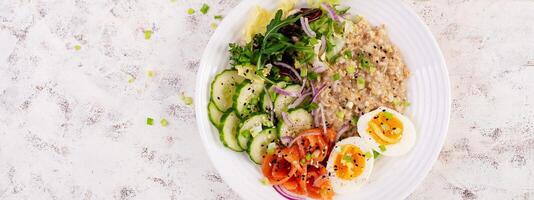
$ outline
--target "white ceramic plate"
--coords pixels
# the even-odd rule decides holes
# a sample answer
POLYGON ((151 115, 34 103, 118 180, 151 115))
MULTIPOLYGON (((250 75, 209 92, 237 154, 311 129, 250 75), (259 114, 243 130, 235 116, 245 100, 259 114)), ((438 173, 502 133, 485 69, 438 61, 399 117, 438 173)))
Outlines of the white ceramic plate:
MULTIPOLYGON (((373 25, 385 24, 392 42, 400 48, 406 63, 412 72, 408 85, 408 98, 412 105, 408 109, 407 114, 413 121, 418 131, 418 139, 415 147, 408 155, 394 158, 384 158, 377 161, 369 182, 366 186, 351 194, 336 195, 334 199, 404 199, 416 188, 428 173, 440 152, 447 133, 450 111, 450 89, 447 68, 439 47, 429 30, 416 14, 400 2, 396 0, 354 0, 341 3, 352 7, 351 14, 362 15, 373 25)), ((236 153, 224 147, 219 140, 218 132, 209 122, 206 108, 209 102, 209 86, 211 81, 216 74, 228 66, 228 43, 239 41, 242 37, 242 28, 248 17, 248 12, 256 5, 274 9, 279 2, 274 0, 247 0, 241 2, 223 21, 211 39, 203 55, 198 73, 196 88, 196 114, 199 132, 205 147, 214 165, 228 185, 244 199, 284 199, 273 187, 262 185, 260 181, 262 177, 259 167, 252 163, 245 153, 236 153)))

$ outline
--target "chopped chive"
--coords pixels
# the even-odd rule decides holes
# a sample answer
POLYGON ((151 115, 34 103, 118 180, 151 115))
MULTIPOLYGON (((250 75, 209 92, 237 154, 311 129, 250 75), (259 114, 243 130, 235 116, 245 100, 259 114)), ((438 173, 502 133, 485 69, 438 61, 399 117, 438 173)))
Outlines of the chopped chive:
POLYGON ((265 176, 264 178, 259 181, 264 185, 269 185, 270 183, 270 182, 265 176))
POLYGON ((313 102, 307 105, 307 110, 310 112, 317 109, 319 107, 317 103, 313 103, 313 102))
POLYGON ((300 75, 303 77, 307 77, 308 72, 307 68, 302 68, 300 72, 300 75))
POLYGON ((393 114, 389 112, 384 112, 383 114, 385 118, 389 120, 393 118, 393 114))
POLYGON ((185 96, 182 92, 181 99, 186 105, 192 105, 193 103, 193 99, 191 97, 187 96, 185 96))
POLYGON ((214 19, 217 20, 222 20, 223 16, 222 18, 222 15, 218 15, 214 16, 214 19))
POLYGON ((353 65, 351 65, 347 67, 347 72, 350 74, 354 74, 356 71, 356 67, 353 65))
POLYGON ((411 103, 408 101, 403 101, 401 104, 402 106, 407 107, 411 106, 411 103))
POLYGON ((210 8, 207 4, 203 4, 200 10, 200 11, 202 14, 206 14, 209 10, 210 8))
POLYGON ((371 157, 371 153, 370 152, 366 152, 364 156, 367 158, 370 158, 371 157))
POLYGON ((382 152, 386 151, 386 146, 384 145, 380 145, 379 147, 382 152))
POLYGON ((146 124, 152 126, 154 121, 154 119, 149 117, 146 119, 146 124))
POLYGON ((146 30, 144 31, 145 35, 145 40, 150 40, 152 32, 151 30, 146 30))
POLYGON ((150 69, 147 73, 147 76, 151 78, 155 76, 155 72, 151 70, 150 69))
POLYGON ((215 29, 219 26, 215 23, 211 23, 210 27, 213 29, 215 29))
POLYGON ((130 75, 129 74, 128 83, 133 83, 135 81, 135 77, 134 77, 130 75))
POLYGON ((335 113, 338 118, 340 119, 344 119, 344 114, 345 116, 344 112, 340 111, 338 111, 335 113))
POLYGON ((364 89, 365 87, 365 80, 363 78, 359 77, 357 80, 357 88, 360 89, 364 89))
POLYGON ((359 118, 359 117, 356 116, 351 119, 351 124, 352 126, 356 126, 358 122, 359 118))
POLYGON ((307 76, 309 80, 317 80, 318 76, 318 74, 316 72, 310 71, 307 76))
POLYGON ((195 13, 195 10, 191 8, 189 8, 187 12, 190 16, 191 15, 195 13))
POLYGON ((300 164, 303 165, 307 162, 306 161, 305 159, 301 159, 300 164))
POLYGON ((369 68, 370 73, 372 73, 376 72, 376 67, 372 66, 369 68))
POLYGON ((160 122, 161 126, 165 127, 168 126, 169 122, 165 119, 161 119, 160 122))
POLYGON ((340 80, 341 78, 340 74, 338 73, 337 73, 333 75, 333 79, 336 81, 340 80))
POLYGON ((353 160, 351 156, 345 155, 344 154, 343 160, 345 160, 347 162, 351 162, 353 160))
POLYGON ((81 45, 77 44, 75 46, 74 44, 74 49, 77 51, 81 50, 81 45))
POLYGON ((310 160, 312 155, 310 155, 312 154, 308 152, 306 155, 306 160, 310 160))
POLYGON ((380 155, 380 153, 374 150, 373 151, 374 159, 378 158, 380 155))
POLYGON ((348 59, 352 59, 353 56, 352 51, 348 50, 344 52, 346 58, 348 59))

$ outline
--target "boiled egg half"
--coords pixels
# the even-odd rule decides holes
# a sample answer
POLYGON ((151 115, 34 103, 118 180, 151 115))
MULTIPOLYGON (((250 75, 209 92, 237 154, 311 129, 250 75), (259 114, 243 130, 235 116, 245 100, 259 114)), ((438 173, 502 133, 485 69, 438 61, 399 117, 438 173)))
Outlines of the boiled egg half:
POLYGON ((336 144, 331 153, 328 160, 327 167, 328 174, 333 188, 336 193, 347 193, 358 189, 367 182, 372 170, 374 162, 373 150, 366 143, 361 137, 350 137, 336 143, 336 144))
POLYGON ((416 130, 412 122, 406 117, 394 110, 386 107, 380 107, 380 108, 365 114, 359 118, 357 125, 358 132, 361 137, 369 143, 370 147, 379 153, 385 156, 400 156, 409 152, 415 144, 416 140, 416 130))

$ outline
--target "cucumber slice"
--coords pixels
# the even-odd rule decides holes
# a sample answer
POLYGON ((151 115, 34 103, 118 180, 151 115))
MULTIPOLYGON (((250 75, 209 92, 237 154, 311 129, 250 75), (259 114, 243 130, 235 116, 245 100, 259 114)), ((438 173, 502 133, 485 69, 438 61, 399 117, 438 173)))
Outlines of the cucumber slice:
POLYGON ((232 111, 230 111, 223 115, 221 122, 220 133, 220 139, 226 147, 227 147, 235 151, 236 151, 240 152, 244 150, 239 145, 237 139, 237 133, 239 126, 240 121, 236 114, 232 111))
POLYGON ((210 101, 210 102, 208 105, 208 112, 209 118, 211 122, 214 126, 218 128, 220 126, 221 122, 221 117, 222 117, 224 113, 219 110, 218 109, 212 101, 210 101))
MULTIPOLYGON (((276 116, 280 118, 281 114, 281 112, 284 112, 288 110, 288 108, 286 108, 298 98, 294 97, 288 96, 283 95, 278 95, 276 98, 275 102, 274 100, 274 109, 276 116)), ((298 92, 301 90, 301 86, 299 85, 290 85, 284 88, 284 89, 290 92, 298 92)))
POLYGON ((234 109, 240 118, 247 118, 251 114, 259 111, 258 103, 260 99, 259 97, 263 94, 263 90, 264 84, 263 82, 254 82, 246 81, 239 86, 235 95, 234 96, 234 109))
POLYGON ((245 79, 243 77, 239 76, 236 70, 225 70, 216 76, 213 81, 211 85, 211 100, 214 104, 220 111, 225 112, 230 108, 231 108, 233 103, 232 99, 235 93, 238 84, 242 83, 245 79))
POLYGON ((276 86, 281 87, 283 88, 287 86, 287 83, 285 82, 279 82, 269 88, 266 93, 263 94, 261 100, 260 99, 260 103, 262 110, 263 111, 269 113, 274 110, 274 102, 277 96, 277 93, 274 92, 273 87, 276 86))
POLYGON ((251 160, 258 164, 262 164, 263 158, 267 151, 268 145, 273 142, 275 142, 277 133, 275 129, 274 128, 272 129, 268 129, 264 130, 256 137, 251 140, 247 151, 249 156, 251 160))
POLYGON ((313 118, 311 114, 309 113, 304 109, 300 108, 292 111, 288 113, 288 119, 293 123, 291 124, 284 122, 284 120, 280 120, 278 124, 278 137, 281 138, 285 136, 297 137, 296 136, 301 133, 300 132, 304 130, 311 129, 313 126, 313 118))
POLYGON ((273 127, 274 125, 268 114, 259 114, 251 117, 242 123, 238 132, 238 137, 237 137, 240 147, 244 149, 248 149, 248 145, 249 141, 252 137, 255 137, 262 131, 263 127, 273 127))

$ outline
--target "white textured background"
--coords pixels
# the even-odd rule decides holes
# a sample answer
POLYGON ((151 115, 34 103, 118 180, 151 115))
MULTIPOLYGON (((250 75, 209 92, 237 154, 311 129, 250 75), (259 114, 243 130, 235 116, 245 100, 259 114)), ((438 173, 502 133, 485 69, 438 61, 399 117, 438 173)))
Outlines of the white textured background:
MULTIPOLYGON (((208 0, 202 1, 168 0, 147 1, 135 0, 48 0, 1 0, 0 5, 0 199, 81 199, 240 199, 223 182, 207 158, 196 129, 193 110, 179 99, 181 93, 192 96, 200 56, 212 33, 213 15, 226 14, 239 0, 208 0), (212 7, 207 15, 198 14, 199 8, 204 1, 212 7), (158 122, 164 117, 170 121, 169 127, 161 127, 158 122), (155 126, 147 126, 145 121, 148 116, 156 119, 155 126), (154 30, 150 40, 145 40, 143 30, 154 30), (187 8, 196 8, 197 15, 187 15, 187 8), (148 69, 157 73, 153 79, 147 76, 148 69), (79 52, 74 49, 75 45, 81 45, 79 52), (132 76, 136 80, 128 83, 132 76)), ((453 105, 449 134, 441 155, 423 184, 411 195, 409 199, 534 199, 534 0, 402 0, 419 13, 437 38, 447 60, 452 85, 453 105)))

